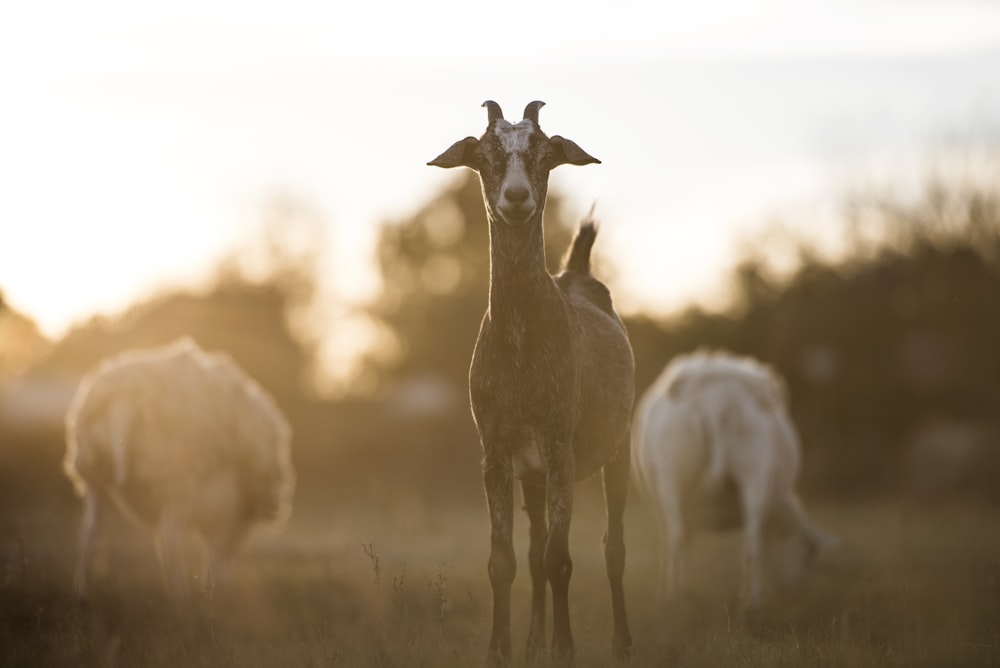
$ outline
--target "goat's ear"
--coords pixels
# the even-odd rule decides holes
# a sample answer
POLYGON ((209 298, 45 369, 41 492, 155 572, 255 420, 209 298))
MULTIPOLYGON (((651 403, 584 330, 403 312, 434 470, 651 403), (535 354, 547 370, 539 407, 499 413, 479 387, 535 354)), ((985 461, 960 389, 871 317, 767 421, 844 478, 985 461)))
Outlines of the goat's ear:
POLYGON ((476 138, 469 136, 455 143, 435 159, 427 163, 428 165, 446 168, 451 168, 463 166, 478 170, 478 160, 477 153, 479 142, 476 138))
POLYGON ((595 163, 600 164, 601 161, 588 154, 574 142, 559 135, 553 135, 549 140, 549 165, 550 169, 563 164, 583 165, 595 163))

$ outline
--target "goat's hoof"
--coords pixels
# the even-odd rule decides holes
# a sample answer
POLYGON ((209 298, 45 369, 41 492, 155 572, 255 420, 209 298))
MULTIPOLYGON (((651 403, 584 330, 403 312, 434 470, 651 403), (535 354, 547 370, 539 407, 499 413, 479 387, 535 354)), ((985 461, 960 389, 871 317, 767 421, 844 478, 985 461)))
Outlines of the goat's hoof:
POLYGON ((763 624, 763 615, 760 606, 749 606, 742 611, 742 625, 747 632, 754 634, 758 633, 762 630, 763 624))
POLYGON ((77 594, 73 600, 76 610, 85 613, 89 611, 94 607, 92 597, 89 593, 84 593, 82 594, 77 594))
POLYGON ((631 659, 633 651, 633 646, 631 637, 620 638, 616 635, 612 640, 612 654, 615 659, 621 662, 627 662, 631 659))
POLYGON ((509 662, 509 655, 501 651, 497 648, 491 647, 488 653, 486 664, 491 668, 503 668, 507 666, 509 662))
POLYGON ((575 650, 572 642, 568 643, 559 643, 553 642, 551 656, 553 665, 563 666, 566 668, 572 668, 575 664, 575 650))
POLYGON ((538 662, 544 659, 545 652, 544 645, 544 640, 539 640, 529 636, 524 655, 526 661, 530 663, 538 662))

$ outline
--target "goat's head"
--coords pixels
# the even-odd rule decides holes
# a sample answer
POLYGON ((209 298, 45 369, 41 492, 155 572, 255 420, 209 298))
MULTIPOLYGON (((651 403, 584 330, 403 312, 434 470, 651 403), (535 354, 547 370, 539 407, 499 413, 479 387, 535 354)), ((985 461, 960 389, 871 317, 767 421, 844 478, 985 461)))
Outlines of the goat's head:
POLYGON ((491 217, 513 227, 522 226, 533 220, 540 220, 546 196, 549 170, 562 164, 584 165, 600 161, 586 153, 574 142, 557 135, 547 137, 538 124, 538 112, 545 103, 538 101, 530 102, 525 109, 522 120, 515 124, 504 119, 499 105, 491 100, 482 104, 488 111, 488 123, 486 131, 481 138, 467 137, 457 142, 428 164, 445 168, 464 166, 478 171, 482 183, 484 198, 491 217))

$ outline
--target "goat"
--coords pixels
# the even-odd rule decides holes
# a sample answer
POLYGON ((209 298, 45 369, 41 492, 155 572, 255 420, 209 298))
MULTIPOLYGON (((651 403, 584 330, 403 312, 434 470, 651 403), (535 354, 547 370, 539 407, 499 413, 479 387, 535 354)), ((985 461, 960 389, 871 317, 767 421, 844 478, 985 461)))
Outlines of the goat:
POLYGON ((764 562, 763 550, 790 538, 802 547, 803 562, 811 561, 820 547, 833 544, 834 538, 812 525, 794 489, 798 475, 801 455, 797 433, 787 413, 784 383, 775 372, 755 360, 720 352, 698 352, 675 358, 639 400, 632 431, 633 476, 658 521, 665 554, 661 553, 659 591, 664 595, 676 591, 683 579, 687 547, 695 528, 723 529, 743 526, 745 557, 743 580, 746 608, 751 611, 760 608, 764 562))
POLYGON ((488 126, 482 137, 461 139, 428 164, 444 168, 469 167, 480 175, 490 233, 490 278, 488 302, 470 367, 471 409, 484 451, 482 472, 491 525, 491 549, 487 567, 493 592, 493 622, 487 660, 492 664, 504 664, 510 657, 510 590, 517 566, 512 543, 513 479, 519 479, 530 525, 528 558, 532 584, 531 620, 527 646, 528 656, 537 656, 545 643, 546 579, 553 592, 552 655, 572 661, 574 646, 569 620, 568 589, 572 568, 568 542, 575 483, 602 469, 608 521, 604 540, 607 574, 610 583, 614 626, 612 645, 615 655, 624 658, 632 651, 622 584, 625 556, 623 521, 629 470, 628 427, 634 395, 634 362, 626 330, 614 309, 608 288, 590 274, 590 254, 597 232, 592 220, 586 221, 576 233, 564 271, 554 278, 546 270, 542 219, 550 170, 562 164, 582 165, 599 162, 573 142, 557 135, 548 138, 538 124, 539 101, 528 103, 520 123, 506 121, 498 104, 487 100, 488 126))
POLYGON ((182 538, 191 529, 200 534, 208 548, 205 576, 214 578, 254 522, 268 519, 281 526, 290 513, 295 478, 290 458, 291 428, 271 398, 226 355, 206 353, 186 336, 166 346, 125 352, 106 359, 82 380, 66 416, 67 447, 63 467, 84 505, 75 588, 81 598, 87 593, 89 571, 104 504, 112 499, 128 519, 155 530, 157 553, 167 586, 173 594, 187 591, 181 568, 182 538))

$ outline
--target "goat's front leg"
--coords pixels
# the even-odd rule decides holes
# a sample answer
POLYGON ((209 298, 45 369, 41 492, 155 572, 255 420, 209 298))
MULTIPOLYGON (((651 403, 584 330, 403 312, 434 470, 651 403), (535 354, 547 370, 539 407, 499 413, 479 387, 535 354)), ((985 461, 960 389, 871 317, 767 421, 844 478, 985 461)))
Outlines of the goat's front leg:
POLYGON ((530 524, 530 542, 528 554, 532 586, 530 626, 527 644, 527 658, 532 661, 538 658, 545 645, 547 582, 544 564, 544 558, 548 533, 546 522, 546 504, 545 485, 522 482, 522 488, 526 511, 530 524))
POLYGON ((625 563, 624 525, 623 520, 627 494, 630 465, 630 453, 627 439, 609 462, 605 464, 602 471, 607 515, 607 525, 604 537, 604 547, 607 575, 610 586, 614 631, 613 629, 612 648, 613 654, 620 660, 626 660, 632 653, 632 639, 628 625, 624 595, 623 578, 625 563))
POLYGON ((214 527, 214 531, 205 537, 207 553, 202 574, 202 588, 209 592, 229 578, 230 572, 229 566, 233 555, 245 535, 247 527, 237 519, 233 518, 228 525, 214 527))
POLYGON ((744 521, 744 555, 743 584, 745 613, 751 618, 759 612, 762 600, 763 580, 763 563, 762 559, 763 539, 763 521, 765 509, 764 495, 751 486, 743 484, 742 489, 742 506, 744 521))
POLYGON ((74 588, 77 598, 82 601, 88 594, 89 577, 95 549, 95 541, 100 525, 103 506, 103 500, 95 489, 88 489, 83 498, 84 507, 79 536, 79 550, 77 566, 74 579, 74 588))
POLYGON ((687 560, 690 538, 689 518, 680 509, 680 500, 676 499, 676 495, 671 495, 670 500, 671 504, 660 511, 666 514, 665 525, 665 555, 666 565, 663 571, 662 590, 665 601, 668 596, 675 595, 680 591, 686 580, 687 560))
POLYGON ((512 544, 513 488, 512 465, 509 458, 487 450, 483 464, 483 476, 491 523, 491 548, 488 565, 488 569, 493 595, 493 616, 491 637, 488 653, 488 664, 493 665, 505 665, 509 659, 511 652, 510 610, 511 587, 516 571, 516 561, 512 544))
POLYGON ((169 596, 184 599, 190 596, 187 578, 187 566, 185 558, 184 540, 185 534, 184 526, 175 511, 168 509, 161 520, 156 533, 156 551, 165 588, 169 596))
POLYGON ((547 507, 550 525, 544 560, 544 568, 552 590, 553 606, 553 625, 552 656, 557 659, 565 659, 570 665, 573 661, 574 645, 568 613, 568 590, 573 567, 568 545, 569 531, 572 514, 575 478, 575 464, 574 455, 568 443, 558 443, 549 458, 546 491, 547 507))

